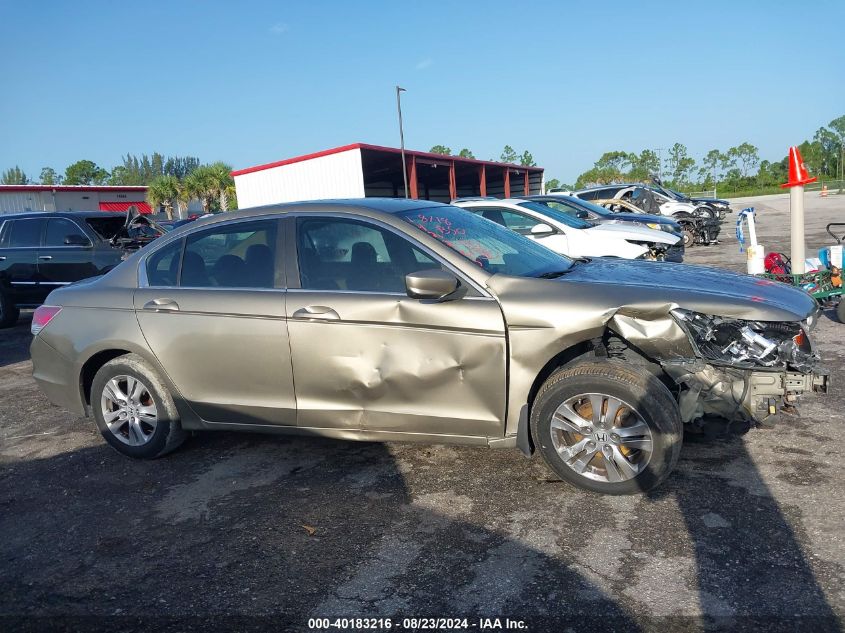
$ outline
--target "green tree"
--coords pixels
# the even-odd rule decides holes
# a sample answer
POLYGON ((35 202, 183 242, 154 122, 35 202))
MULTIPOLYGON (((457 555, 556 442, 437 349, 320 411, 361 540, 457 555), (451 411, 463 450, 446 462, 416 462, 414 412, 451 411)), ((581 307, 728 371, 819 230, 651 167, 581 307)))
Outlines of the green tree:
POLYGON ((93 161, 87 160, 81 160, 66 167, 64 182, 67 185, 101 185, 105 183, 109 176, 109 172, 98 166, 93 161))
POLYGON ((700 177, 706 186, 715 186, 720 179, 722 173, 721 166, 723 162, 723 155, 719 149, 712 149, 702 158, 702 166, 698 172, 700 177))
POLYGON ((219 190, 217 184, 217 176, 210 166, 206 165, 201 165, 195 169, 183 179, 182 184, 181 198, 187 209, 187 203, 192 199, 197 199, 201 202, 204 212, 208 212, 210 207, 211 199, 219 195, 219 190))
POLYGON ((686 146, 677 142, 669 149, 669 156, 667 160, 667 168, 672 177, 674 185, 679 187, 688 182, 690 173, 694 169, 695 163, 694 159, 690 158, 688 155, 686 146))
POLYGON ((428 151, 431 153, 446 155, 451 155, 451 149, 443 145, 435 145, 428 151))
POLYGON ((226 163, 220 162, 215 162, 209 166, 209 169, 213 184, 213 190, 217 197, 221 211, 225 211, 229 210, 229 198, 231 190, 234 188, 234 181, 231 175, 232 167, 226 163))
POLYGON ((548 191, 552 189, 556 189, 560 188, 561 182, 557 179, 553 178, 545 182, 545 190, 548 191))
POLYGON ((517 154, 513 148, 509 145, 505 145, 502 152, 500 156, 500 162, 511 164, 516 164, 519 158, 517 154))
POLYGON ((177 177, 170 175, 163 175, 154 179, 149 183, 147 193, 147 201, 154 210, 161 206, 164 206, 168 219, 173 219, 173 208, 179 198, 181 183, 177 177))
POLYGON ((462 148, 458 154, 459 157, 471 159, 475 159, 475 157, 471 150, 470 150, 466 148, 462 148))
POLYGON ((660 170, 660 161, 657 153, 649 149, 645 149, 638 155, 634 153, 627 154, 628 161, 630 165, 630 171, 628 174, 628 179, 636 181, 646 181, 653 175, 658 174, 660 170))
POLYGON ((29 180, 25 173, 18 166, 5 170, 0 177, 0 184, 7 185, 25 185, 29 183, 29 180))
POLYGON ((40 180, 41 185, 58 185, 62 184, 63 179, 61 175, 56 172, 53 168, 49 167, 44 167, 41 169, 40 180))
POLYGON ((728 154, 735 159, 739 167, 743 178, 748 177, 750 172, 756 168, 759 163, 759 159, 758 148, 749 143, 745 142, 738 146, 729 149, 728 154))
POLYGON ((527 150, 525 150, 519 159, 520 165, 532 167, 530 166, 537 166, 531 153, 527 150))

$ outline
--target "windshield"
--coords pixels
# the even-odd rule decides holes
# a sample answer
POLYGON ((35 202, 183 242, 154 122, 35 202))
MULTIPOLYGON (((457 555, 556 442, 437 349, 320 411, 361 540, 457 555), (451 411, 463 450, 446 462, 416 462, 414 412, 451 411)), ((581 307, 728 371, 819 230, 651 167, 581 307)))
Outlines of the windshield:
POLYGON ((580 229, 592 228, 596 224, 573 216, 566 212, 546 205, 538 202, 522 202, 517 205, 536 211, 560 223, 573 228, 580 229))
POLYGON ((594 203, 570 196, 556 198, 555 200, 545 200, 541 203, 568 213, 576 213, 580 210, 585 210, 603 218, 612 218, 613 214, 606 209, 594 203))
POLYGON ((404 211, 396 215, 425 232, 465 258, 489 272, 526 277, 537 277, 553 273, 565 272, 571 268, 572 260, 551 250, 496 223, 466 210, 452 206, 404 211))

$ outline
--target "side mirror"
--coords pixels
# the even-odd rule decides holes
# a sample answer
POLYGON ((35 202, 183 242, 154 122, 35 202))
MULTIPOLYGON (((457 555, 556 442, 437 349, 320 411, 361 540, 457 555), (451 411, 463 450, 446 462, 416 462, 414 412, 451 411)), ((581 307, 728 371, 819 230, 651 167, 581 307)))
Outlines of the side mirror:
POLYGON ((547 224, 544 223, 540 223, 533 226, 530 231, 530 234, 536 237, 540 237, 550 235, 555 233, 553 228, 547 224))
POLYGON ((459 282, 456 276, 450 272, 440 269, 429 269, 421 271, 410 273, 405 276, 406 291, 409 297, 416 299, 441 299, 458 289, 459 282))
POLYGON ((78 234, 68 234, 64 240, 64 244, 68 246, 90 246, 90 240, 86 237, 82 235, 78 234))

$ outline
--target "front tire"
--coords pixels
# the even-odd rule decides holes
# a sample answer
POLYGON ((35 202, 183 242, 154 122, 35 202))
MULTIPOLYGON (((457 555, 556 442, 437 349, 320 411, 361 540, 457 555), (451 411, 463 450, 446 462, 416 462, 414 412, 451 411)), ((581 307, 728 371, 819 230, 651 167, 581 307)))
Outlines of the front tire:
POLYGON ((154 459, 175 450, 185 439, 176 407, 170 394, 157 372, 141 357, 135 354, 128 354, 109 361, 100 368, 93 380, 91 390, 91 405, 97 426, 106 441, 119 452, 127 456, 140 459, 154 459))
POLYGON ((682 444, 683 426, 677 404, 666 386, 650 372, 615 361, 599 360, 580 363, 560 369, 548 378, 535 399, 531 414, 531 429, 535 443, 549 466, 564 480, 583 489, 604 494, 620 495, 645 492, 659 485, 669 474, 677 461, 682 444))
POLYGON ((694 246, 696 242, 696 235, 693 227, 689 226, 683 226, 683 243, 685 248, 690 248, 694 246))

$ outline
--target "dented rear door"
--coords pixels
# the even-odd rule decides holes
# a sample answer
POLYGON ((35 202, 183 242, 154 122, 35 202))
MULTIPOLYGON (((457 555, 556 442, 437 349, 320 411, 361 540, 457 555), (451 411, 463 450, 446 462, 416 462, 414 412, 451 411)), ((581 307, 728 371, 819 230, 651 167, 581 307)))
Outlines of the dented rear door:
POLYGON ((496 437, 503 436, 506 399, 506 342, 503 318, 497 301, 475 290, 456 300, 439 302, 410 299, 401 288, 406 273, 441 265, 393 229, 372 222, 345 218, 325 219, 311 215, 297 220, 298 271, 295 278, 288 277, 287 314, 297 406, 297 425, 302 427, 496 437))

